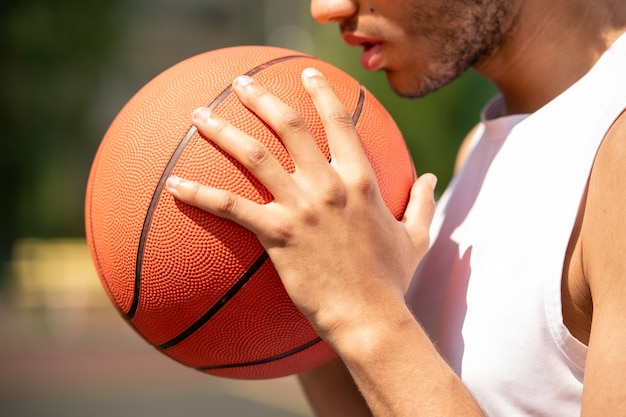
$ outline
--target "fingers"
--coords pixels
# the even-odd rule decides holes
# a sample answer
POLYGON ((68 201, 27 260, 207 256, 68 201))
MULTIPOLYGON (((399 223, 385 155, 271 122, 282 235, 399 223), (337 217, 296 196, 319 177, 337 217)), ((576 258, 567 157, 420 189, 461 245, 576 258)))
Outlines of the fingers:
MULTIPOLYGON (((298 169, 318 174, 326 171, 328 162, 318 150, 316 142, 311 136, 304 119, 296 112, 250 77, 243 76, 237 78, 233 84, 233 89, 243 104, 254 112, 274 129, 281 138, 298 169)), ((306 68, 302 74, 303 85, 313 101, 324 127, 332 159, 332 164, 340 175, 364 174, 368 177, 372 175, 370 165, 364 152, 351 115, 335 93, 328 80, 315 68, 306 68)))
POLYGON ((297 168, 295 169, 315 171, 328 163, 320 151, 316 142, 311 135, 305 120, 300 114, 280 100, 252 78, 248 76, 240 76, 233 81, 233 89, 242 103, 268 124, 282 140, 297 168))
POLYGON ((262 220, 268 216, 267 211, 267 206, 263 206, 241 197, 230 191, 213 188, 202 185, 196 182, 179 178, 175 176, 171 176, 166 182, 165 189, 177 199, 214 215, 234 221, 250 230, 255 234, 259 234, 265 226, 262 220))
POLYGON ((352 165, 351 169, 357 166, 370 168, 370 166, 355 128, 352 116, 342 102, 338 98, 328 80, 317 70, 313 68, 308 68, 302 72, 303 85, 312 99, 323 123, 332 157, 335 166, 352 165))
POLYGON ((414 184, 411 190, 410 199, 408 204, 402 221, 405 225, 414 245, 421 254, 425 253, 428 248, 429 242, 422 237, 429 235, 429 229, 434 215, 435 207, 434 190, 438 179, 432 174, 422 174, 414 184))
MULTIPOLYGON (((335 93, 327 79, 318 70, 306 69, 302 75, 303 84, 313 101, 323 123, 333 159, 331 167, 312 137, 304 119, 296 112, 250 77, 246 76, 238 77, 233 83, 233 89, 242 103, 273 129, 282 139, 296 166, 294 175, 289 174, 269 150, 260 142, 239 129, 207 108, 201 108, 195 111, 192 119, 198 130, 257 177, 281 206, 297 207, 297 203, 305 196, 320 195, 324 203, 342 203, 348 189, 352 189, 368 197, 372 196, 371 190, 377 190, 376 180, 353 124, 352 117, 335 93)), ((193 182, 176 179, 168 181, 168 190, 181 200, 219 216, 231 219, 252 230, 262 230, 252 221, 254 209, 260 206, 227 191, 208 188, 193 182)))
POLYGON ((207 108, 198 108, 193 115, 193 120, 198 129, 223 150, 232 156, 251 172, 265 185, 275 198, 286 198, 285 192, 292 183, 291 177, 268 149, 255 139, 246 134, 207 108))

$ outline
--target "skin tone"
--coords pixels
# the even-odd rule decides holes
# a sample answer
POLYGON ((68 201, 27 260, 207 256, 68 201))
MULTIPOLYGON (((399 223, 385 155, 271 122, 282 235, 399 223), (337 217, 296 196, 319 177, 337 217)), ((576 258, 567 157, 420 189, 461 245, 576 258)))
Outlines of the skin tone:
MULTIPOLYGON (((342 359, 299 376, 319 416, 351 415, 402 416, 473 416, 484 415, 462 382, 446 364, 403 302, 414 269, 428 248, 428 232, 434 209, 434 175, 424 174, 416 181, 404 218, 397 222, 384 207, 370 167, 347 113, 322 74, 312 69, 303 73, 302 81, 324 121, 332 156, 330 165, 320 153, 300 117, 251 78, 238 77, 232 87, 241 101, 280 134, 295 163, 296 171, 288 175, 266 149, 218 115, 199 108, 192 117, 199 130, 250 170, 276 197, 270 204, 258 205, 227 192, 177 178, 169 179, 166 189, 182 201, 234 221, 255 232, 272 259, 290 296, 323 338, 334 347, 342 359)), ((312 0, 311 13, 319 23, 338 23, 346 42, 363 47, 362 63, 370 70, 385 70, 390 87, 403 96, 420 96, 446 84, 471 66, 498 86, 506 101, 505 113, 533 112, 558 95, 588 70, 612 42, 626 30, 626 4, 621 0, 590 1, 586 0, 484 0, 480 1, 448 0, 433 2, 422 0, 312 0)), ((622 261, 626 248, 626 195, 623 182, 626 177, 626 116, 622 115, 609 131, 597 155, 564 264, 562 293, 564 320, 573 335, 589 346, 583 393, 582 415, 619 415, 626 405, 626 390, 622 382, 626 369, 623 353, 626 342, 626 263, 622 261)), ((458 165, 462 164, 465 155, 461 150, 458 165)))
POLYGON ((502 42, 506 32, 513 23, 515 10, 498 0, 464 1, 449 0, 434 2, 420 2, 403 0, 391 2, 376 2, 375 8, 361 12, 356 2, 337 1, 333 2, 315 1, 311 2, 311 12, 319 23, 337 22, 347 43, 365 48, 361 63, 370 70, 384 69, 389 83, 397 94, 407 97, 418 97, 433 91, 452 81, 484 57, 490 55, 502 42))

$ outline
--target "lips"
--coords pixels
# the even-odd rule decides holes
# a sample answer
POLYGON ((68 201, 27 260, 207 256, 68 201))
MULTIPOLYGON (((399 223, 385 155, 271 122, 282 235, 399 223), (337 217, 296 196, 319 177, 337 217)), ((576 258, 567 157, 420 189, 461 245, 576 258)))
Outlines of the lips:
POLYGON ((360 59, 362 67, 369 71, 376 71, 384 67, 383 54, 383 46, 382 42, 369 38, 359 36, 349 33, 344 33, 343 38, 346 43, 351 46, 360 46, 364 49, 360 59))

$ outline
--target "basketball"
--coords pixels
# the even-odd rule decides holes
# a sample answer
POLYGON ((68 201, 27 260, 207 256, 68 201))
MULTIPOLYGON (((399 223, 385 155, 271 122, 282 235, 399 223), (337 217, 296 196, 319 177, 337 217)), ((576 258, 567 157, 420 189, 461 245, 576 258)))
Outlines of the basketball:
POLYGON ((230 86, 235 77, 245 74, 251 76, 303 116, 321 151, 331 161, 324 130, 313 103, 301 84, 301 72, 308 67, 315 67, 323 73, 351 114, 367 155, 374 169, 383 198, 390 212, 399 220, 403 215, 415 177, 413 162, 398 128, 381 104, 353 78, 330 64, 300 52, 266 46, 239 46, 210 51, 187 59, 162 72, 135 94, 114 119, 103 138, 93 161, 86 189, 85 212, 86 238, 102 285, 112 303, 126 322, 147 342, 166 355, 184 365, 217 376, 241 379, 267 379, 299 373, 321 365, 336 357, 332 348, 319 338, 307 320, 290 300, 268 256, 254 234, 238 225, 177 201, 163 188, 167 177, 175 175, 211 186, 230 190, 260 204, 271 202, 272 196, 250 172, 200 134, 191 122, 191 114, 197 107, 207 106, 264 144, 290 173, 295 168, 279 137, 238 101, 230 86))

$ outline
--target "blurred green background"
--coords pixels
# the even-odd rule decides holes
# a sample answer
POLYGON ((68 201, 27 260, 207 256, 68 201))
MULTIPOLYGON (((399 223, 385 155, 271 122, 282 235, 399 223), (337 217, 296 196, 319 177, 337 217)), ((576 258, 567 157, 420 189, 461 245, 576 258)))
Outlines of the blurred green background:
POLYGON ((335 26, 318 26, 310 17, 306 0, 111 0, 100 2, 74 0, 3 0, 0 6, 0 47, 2 52, 0 110, 2 137, 0 144, 0 173, 5 182, 0 203, 0 392, 0 415, 166 415, 167 408, 181 405, 189 412, 176 415, 310 415, 292 380, 246 383, 218 380, 183 368, 145 347, 129 330, 104 298, 84 244, 83 208, 84 192, 90 164, 105 130, 124 103, 151 78, 180 60, 211 49, 244 44, 266 44, 292 48, 318 56, 349 72, 370 89, 391 112, 404 134, 419 173, 431 170, 439 176, 439 193, 450 180, 455 151, 467 131, 477 122, 481 106, 496 92, 492 86, 471 71, 447 87, 423 99, 409 100, 397 97, 387 88, 383 73, 367 73, 359 67, 359 50, 344 45, 335 26), (284 390, 294 391, 289 400, 284 390), (256 393, 242 397, 244 391, 256 393))

